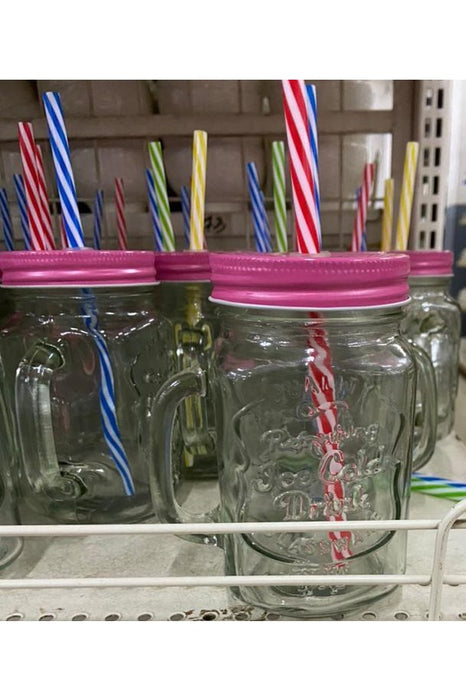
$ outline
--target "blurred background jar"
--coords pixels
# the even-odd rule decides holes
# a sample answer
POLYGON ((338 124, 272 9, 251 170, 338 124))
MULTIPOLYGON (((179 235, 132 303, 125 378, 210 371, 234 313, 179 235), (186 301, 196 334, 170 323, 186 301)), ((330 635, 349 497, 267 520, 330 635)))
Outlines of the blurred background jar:
MULTIPOLYGON (((448 293, 452 276, 453 254, 448 251, 423 250, 425 251, 408 251, 411 267, 409 279, 411 302, 405 307, 402 329, 405 335, 428 354, 434 367, 437 389, 437 440, 445 437, 453 430, 455 406, 458 384, 458 372, 461 323, 461 313, 458 304, 448 293)), ((418 396, 417 405, 417 419, 420 411, 418 396)))

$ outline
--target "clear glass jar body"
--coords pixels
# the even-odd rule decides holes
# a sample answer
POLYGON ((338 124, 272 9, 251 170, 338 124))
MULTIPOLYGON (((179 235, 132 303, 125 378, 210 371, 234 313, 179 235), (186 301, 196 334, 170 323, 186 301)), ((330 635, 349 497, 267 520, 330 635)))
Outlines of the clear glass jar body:
POLYGON ((9 289, 12 312, 4 318, 0 335, 0 351, 4 369, 7 407, 15 420, 14 438, 20 462, 18 468, 23 520, 36 522, 38 518, 64 523, 95 523, 134 522, 150 516, 153 512, 149 493, 147 456, 144 447, 153 396, 168 375, 171 364, 169 323, 156 311, 153 285, 86 289, 9 289), (89 307, 83 303, 83 291, 91 292, 99 336, 105 343, 113 376, 117 424, 134 484, 134 495, 127 495, 105 437, 100 393, 102 386, 101 366, 95 336, 89 329, 89 307))
MULTIPOLYGON (((416 366, 412 350, 399 333, 400 310, 321 313, 310 321, 308 313, 218 307, 222 322, 212 364, 218 443, 221 522, 397 519, 407 517, 412 461, 413 429, 416 383, 416 366), (316 390, 309 369, 325 366, 325 355, 317 347, 323 330, 326 335, 335 387, 335 404, 326 407, 337 413, 336 429, 330 434, 322 434, 313 395, 316 390)), ((235 592, 243 601, 294 616, 319 616, 333 614, 386 594, 393 587, 344 585, 344 574, 396 574, 405 571, 406 533, 364 530, 335 536, 325 532, 272 533, 225 536, 224 544, 227 574, 247 575, 294 574, 342 574, 342 584, 301 586, 239 587, 235 592)))
POLYGON ((187 398, 180 404, 175 421, 175 435, 172 445, 175 479, 201 479, 217 477, 216 433, 211 392, 209 367, 214 341, 218 333, 219 324, 214 307, 208 299, 211 291, 211 283, 203 281, 171 282, 161 281, 156 290, 157 306, 170 322, 172 327, 173 372, 190 369, 197 365, 207 373, 207 391, 205 397, 195 396, 187 398))
MULTIPOLYGON (((453 430, 455 403, 458 386, 458 370, 461 329, 461 313, 458 305, 448 292, 450 278, 440 277, 414 276, 409 278, 411 301, 405 308, 402 329, 405 335, 425 351, 431 359, 435 374, 437 389, 437 440, 445 437, 453 430)), ((420 398, 417 399, 417 414, 420 409, 420 398)))

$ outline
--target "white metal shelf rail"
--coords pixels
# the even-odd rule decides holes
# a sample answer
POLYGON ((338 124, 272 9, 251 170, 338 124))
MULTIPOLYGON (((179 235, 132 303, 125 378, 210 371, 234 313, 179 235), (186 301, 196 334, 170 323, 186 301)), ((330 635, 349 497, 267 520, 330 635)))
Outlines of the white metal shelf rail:
MULTIPOLYGON (((466 574, 450 575, 445 572, 445 563, 450 529, 466 529, 466 519, 460 519, 466 512, 466 498, 458 503, 442 519, 434 519, 325 522, 271 522, 188 524, 89 525, 32 525, 0 526, 0 537, 69 537, 135 535, 242 534, 256 532, 287 532, 384 530, 437 530, 431 572, 426 574, 344 575, 345 584, 364 585, 370 586, 378 584, 409 585, 431 585, 428 616, 428 621, 435 621, 440 619, 442 589, 443 584, 466 585, 466 574)), ((0 579, 0 589, 102 588, 173 587, 239 586, 304 585, 328 585, 334 583, 336 578, 341 584, 341 575, 326 575, 182 576, 88 578, 0 579)))

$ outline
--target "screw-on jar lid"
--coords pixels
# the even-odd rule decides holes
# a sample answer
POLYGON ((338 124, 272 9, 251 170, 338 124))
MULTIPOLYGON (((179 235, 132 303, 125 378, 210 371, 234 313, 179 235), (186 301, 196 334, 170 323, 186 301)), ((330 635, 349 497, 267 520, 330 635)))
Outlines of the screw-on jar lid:
POLYGON ((3 254, 0 259, 3 287, 83 287, 145 285, 157 283, 154 265, 154 251, 104 251, 84 248, 49 251, 14 251, 3 254))
POLYGON ((450 251, 424 250, 406 251, 410 261, 410 276, 452 276, 453 253, 450 251))
POLYGON ((208 251, 178 251, 173 252, 155 252, 155 265, 157 272, 157 279, 162 282, 210 281, 211 277, 211 269, 208 251))
POLYGON ((394 305, 405 302, 409 296, 408 278, 409 268, 409 257, 403 253, 323 253, 311 255, 298 254, 242 253, 210 253, 213 289, 210 300, 220 303, 233 305, 303 309, 348 308, 394 305))

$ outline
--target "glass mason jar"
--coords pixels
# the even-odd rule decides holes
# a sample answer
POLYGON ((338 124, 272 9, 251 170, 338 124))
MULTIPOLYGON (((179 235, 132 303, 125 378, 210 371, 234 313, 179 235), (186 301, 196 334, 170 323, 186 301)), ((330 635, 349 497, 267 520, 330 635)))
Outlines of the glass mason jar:
POLYGON ((140 521, 153 513, 149 490, 148 468, 144 446, 152 402, 157 390, 169 375, 170 359, 167 354, 170 326, 156 310, 154 292, 156 282, 153 253, 146 251, 96 251, 85 249, 42 252, 12 253, 3 263, 3 284, 12 305, 12 313, 3 318, 0 334, 0 353, 3 366, 7 406, 14 417, 22 516, 24 521, 36 522, 38 513, 47 520, 63 523, 114 523, 140 521))
MULTIPOLYGON (((452 274, 453 254, 448 251, 408 251, 411 267, 409 279, 411 302, 405 307, 402 328, 405 335, 428 354, 433 364, 436 379, 437 393, 437 440, 445 437, 453 430, 455 403, 458 386, 459 351, 461 332, 461 313, 458 305, 448 292, 452 274)), ((420 414, 420 399, 418 395, 417 406, 417 413, 420 414)))
MULTIPOLYGON (((309 256, 211 253, 213 289, 211 296, 222 322, 211 365, 218 440, 220 503, 219 510, 204 515, 185 513, 174 497, 169 460, 157 444, 158 436, 169 433, 176 404, 188 394, 203 393, 203 372, 182 372, 162 387, 155 402, 163 423, 153 422, 156 471, 152 472, 153 499, 162 520, 169 522, 293 522, 398 519, 407 517, 413 454, 413 424, 417 376, 426 393, 434 384, 432 365, 423 351, 416 351, 400 333, 402 307, 408 298, 409 259, 402 253, 325 254, 309 256)), ((345 574, 399 574, 406 568, 406 533, 369 529, 351 532, 341 529, 337 532, 307 531, 230 534, 218 541, 224 548, 227 575, 340 575, 331 585, 242 585, 233 590, 242 601, 286 615, 308 617, 329 615, 372 600, 393 590, 393 585, 345 585, 345 574)), ((433 452, 435 441, 435 410, 425 401, 424 434, 415 455, 415 464, 424 463, 433 452)), ((196 541, 210 540, 202 535, 196 541)))
POLYGON ((156 252, 155 263, 159 284, 156 292, 157 304, 163 314, 172 324, 172 373, 198 366, 207 372, 207 382, 206 395, 202 397, 197 395, 186 398, 180 405, 176 413, 173 446, 174 475, 176 480, 213 478, 217 477, 216 435, 210 385, 209 364, 219 324, 213 305, 208 300, 211 290, 209 253, 205 251, 185 251, 181 252, 156 252))

